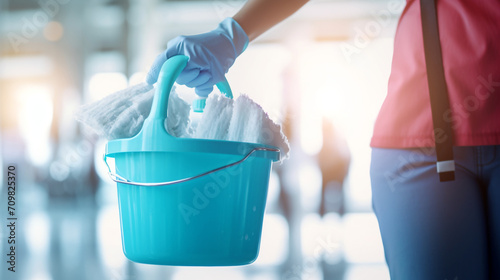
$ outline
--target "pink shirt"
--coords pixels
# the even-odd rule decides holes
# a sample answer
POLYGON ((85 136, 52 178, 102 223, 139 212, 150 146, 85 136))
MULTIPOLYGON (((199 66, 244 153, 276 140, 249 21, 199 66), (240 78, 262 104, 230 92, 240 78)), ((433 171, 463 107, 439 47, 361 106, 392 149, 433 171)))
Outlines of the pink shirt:
MULTIPOLYGON (((437 0, 438 18, 444 68, 451 109, 444 117, 453 125, 455 146, 491 145, 500 145, 500 0, 437 0)), ((388 94, 383 104, 375 125, 374 133, 371 143, 371 147, 394 148, 425 147, 434 146, 433 130, 424 54, 420 10, 420 2, 416 0, 407 0, 407 4, 400 19, 396 34, 391 76, 389 80, 388 94)))

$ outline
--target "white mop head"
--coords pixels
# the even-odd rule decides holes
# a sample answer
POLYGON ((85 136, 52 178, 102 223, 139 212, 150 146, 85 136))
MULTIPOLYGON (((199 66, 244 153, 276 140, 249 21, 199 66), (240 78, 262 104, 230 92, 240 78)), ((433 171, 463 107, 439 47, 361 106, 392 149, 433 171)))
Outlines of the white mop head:
POLYGON ((227 135, 233 112, 233 104, 234 100, 226 97, 218 93, 211 93, 207 99, 205 108, 195 133, 195 138, 209 139, 226 140, 227 135))
MULTIPOLYGON (((281 126, 273 122, 260 106, 244 94, 234 100, 217 93, 210 94, 206 101, 206 106, 200 121, 195 131, 191 126, 190 114, 191 106, 185 101, 179 97, 174 87, 170 94, 167 112, 166 130, 173 136, 178 137, 236 141, 241 142, 256 143, 274 146, 280 148, 282 161, 288 157, 289 149, 288 140, 281 130, 281 126)), ((109 140, 134 137, 141 129, 144 121, 149 115, 155 91, 154 86, 143 83, 114 93, 96 102, 82 106, 80 110, 76 115, 77 120, 89 126, 101 136, 109 140)))
MULTIPOLYGON (((129 138, 135 136, 141 129, 144 121, 148 116, 150 112, 155 90, 154 87, 145 83, 142 83, 116 92, 98 101, 82 106, 75 116, 77 120, 88 126, 99 135, 109 140, 124 138, 129 138)), ((169 98, 169 103, 167 111, 167 117, 168 123, 166 126, 170 134, 177 137, 191 137, 191 132, 189 124, 189 119, 190 105, 179 97, 173 88, 169 98)))
POLYGON ((289 144, 287 138, 283 133, 279 124, 274 123, 260 105, 256 103, 246 95, 242 94, 235 100, 230 99, 220 94, 212 93, 207 99, 206 104, 201 121, 195 134, 195 138, 200 138, 243 142, 264 144, 274 146, 279 148, 281 152, 281 160, 288 158, 289 150, 289 144))

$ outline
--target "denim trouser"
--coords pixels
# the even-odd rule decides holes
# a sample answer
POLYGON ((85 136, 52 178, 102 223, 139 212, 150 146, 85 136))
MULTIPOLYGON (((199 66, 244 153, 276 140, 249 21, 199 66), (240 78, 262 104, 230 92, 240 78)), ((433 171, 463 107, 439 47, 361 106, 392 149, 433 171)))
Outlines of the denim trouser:
POLYGON ((392 280, 475 280, 500 279, 500 146, 454 147, 456 168, 455 181, 441 183, 436 172, 434 148, 398 149, 373 148, 372 152, 371 175, 373 198, 373 207, 378 219, 386 257, 392 280))

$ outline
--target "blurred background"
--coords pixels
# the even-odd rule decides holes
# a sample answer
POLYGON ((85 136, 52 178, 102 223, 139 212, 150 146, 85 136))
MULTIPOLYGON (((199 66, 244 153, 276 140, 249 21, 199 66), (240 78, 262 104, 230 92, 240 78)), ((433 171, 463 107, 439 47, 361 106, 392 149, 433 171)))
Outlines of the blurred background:
POLYGON ((140 82, 157 54, 165 49, 167 42, 175 36, 201 33, 211 30, 224 18, 233 15, 245 1, 190 0, 186 1, 148 0, 0 0, 0 178, 1 184, 0 279, 58 280, 63 279, 167 279, 180 280, 201 279, 328 280, 389 279, 376 218, 372 212, 369 174, 370 154, 369 143, 375 118, 385 95, 390 68, 395 27, 405 4, 404 0, 313 0, 300 11, 253 42, 239 58, 227 76, 235 94, 245 93, 262 105, 275 121, 281 123, 291 145, 291 158, 281 165, 274 164, 269 189, 260 254, 255 264, 239 267, 199 268, 144 265, 128 261, 122 252, 116 186, 108 177, 102 159, 105 142, 74 121, 74 113, 81 105, 97 100, 115 91, 140 82), (6 178, 7 166, 17 165, 16 214, 18 218, 16 232, 16 273, 7 271, 7 201, 6 178))

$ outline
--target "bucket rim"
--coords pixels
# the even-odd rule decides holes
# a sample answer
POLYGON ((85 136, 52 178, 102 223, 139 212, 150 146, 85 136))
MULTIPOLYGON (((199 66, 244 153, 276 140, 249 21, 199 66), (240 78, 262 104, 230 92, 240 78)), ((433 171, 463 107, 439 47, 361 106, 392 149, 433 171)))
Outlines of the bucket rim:
POLYGON ((182 138, 172 137, 166 141, 137 141, 136 137, 140 138, 141 134, 131 138, 111 140, 107 142, 105 150, 105 155, 112 158, 118 154, 140 152, 164 152, 187 153, 202 153, 218 155, 222 154, 229 155, 243 156, 247 154, 252 150, 258 148, 269 148, 266 150, 260 150, 252 154, 252 157, 266 158, 275 162, 280 160, 280 151, 278 147, 268 145, 244 142, 221 140, 204 139, 194 138, 182 138))

